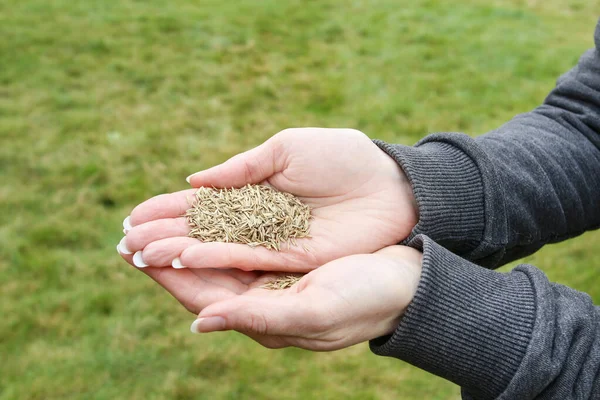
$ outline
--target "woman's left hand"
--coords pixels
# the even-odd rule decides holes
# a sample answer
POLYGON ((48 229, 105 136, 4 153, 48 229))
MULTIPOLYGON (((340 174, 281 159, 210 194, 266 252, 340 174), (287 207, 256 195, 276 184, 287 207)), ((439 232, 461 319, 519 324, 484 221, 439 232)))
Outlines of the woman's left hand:
MULTIPOLYGON (((239 331, 268 348, 279 348, 293 346, 316 351, 326 351, 339 349, 392 333, 415 293, 420 279, 422 254, 417 250, 402 246, 391 246, 369 255, 352 255, 328 263, 306 275, 292 287, 284 290, 268 290, 255 285, 240 293, 231 294, 220 300, 214 295, 215 302, 203 309, 192 326, 192 331, 197 333, 230 330, 239 331)), ((194 300, 201 302, 203 297, 212 297, 210 291, 199 290, 194 300)), ((180 299, 181 293, 171 290, 172 294, 180 299)))

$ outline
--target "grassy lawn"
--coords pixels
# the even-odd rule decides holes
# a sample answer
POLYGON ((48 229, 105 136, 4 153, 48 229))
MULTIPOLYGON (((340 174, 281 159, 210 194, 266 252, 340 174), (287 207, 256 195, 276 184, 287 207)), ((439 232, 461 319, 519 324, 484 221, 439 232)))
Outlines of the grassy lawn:
MULTIPOLYGON (((258 144, 281 129, 293 126, 354 127, 374 137, 410 145, 431 131, 457 131, 478 135, 539 104, 560 74, 574 65, 582 52, 591 46, 599 0, 516 0, 314 1, 52 0, 4 0, 0 2, 0 270, 0 399, 297 399, 320 398, 375 399, 459 399, 459 388, 399 361, 373 356, 365 344, 334 353, 312 353, 296 349, 266 350, 238 334, 191 335, 187 329, 193 318, 160 288, 118 258, 115 247, 122 235, 121 221, 137 203, 153 195, 187 187, 184 177, 258 144)), ((544 267, 550 278, 590 293, 600 303, 600 255, 592 247, 600 241, 599 231, 562 244, 549 246, 525 261, 544 267)))

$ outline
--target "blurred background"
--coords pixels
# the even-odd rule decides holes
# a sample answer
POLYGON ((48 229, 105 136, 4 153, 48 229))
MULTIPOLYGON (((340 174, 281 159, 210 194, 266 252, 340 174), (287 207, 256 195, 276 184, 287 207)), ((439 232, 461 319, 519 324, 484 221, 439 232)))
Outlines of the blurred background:
MULTIPOLYGON (((386 141, 413 144, 430 131, 460 131, 477 136, 540 104, 558 76, 574 65, 582 52, 591 47, 600 1, 592 0, 327 1, 1 0, 0 13, 0 399, 298 399, 317 398, 378 399, 459 399, 459 388, 400 361, 373 356, 365 343, 336 353, 312 353, 296 349, 265 350, 239 334, 222 333, 197 336, 188 333, 192 317, 159 287, 123 262, 114 249, 122 235, 121 221, 136 204, 153 195, 187 188, 184 177, 261 143, 282 128, 300 126, 351 127, 386 141)), ((598 231, 545 249, 524 261, 542 266, 551 279, 588 292, 600 303, 600 254, 593 249, 600 239, 598 231)))

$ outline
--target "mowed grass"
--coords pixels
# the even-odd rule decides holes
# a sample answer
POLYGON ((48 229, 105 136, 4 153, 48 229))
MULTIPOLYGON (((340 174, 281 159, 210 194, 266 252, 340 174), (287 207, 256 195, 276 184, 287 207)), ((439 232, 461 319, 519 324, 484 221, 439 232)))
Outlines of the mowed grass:
MULTIPOLYGON (((122 234, 121 221, 137 203, 153 195, 187 188, 184 177, 256 145, 283 128, 295 126, 353 127, 387 141, 412 144, 430 131, 462 131, 476 136, 539 104, 560 74, 573 66, 584 49, 590 48, 599 2, 587 0, 507 1, 474 0, 358 1, 169 1, 5 0, 0 3, 0 173, 0 399, 295 399, 318 398, 379 399, 459 399, 459 387, 396 360, 373 356, 365 344, 334 353, 312 353, 298 349, 266 350, 234 332, 193 337, 187 329, 193 318, 158 286, 123 262, 114 249, 122 234)), ((588 292, 600 303, 600 257, 594 247, 600 236, 597 231, 559 245, 548 246, 526 261, 543 267, 551 279, 588 292)))

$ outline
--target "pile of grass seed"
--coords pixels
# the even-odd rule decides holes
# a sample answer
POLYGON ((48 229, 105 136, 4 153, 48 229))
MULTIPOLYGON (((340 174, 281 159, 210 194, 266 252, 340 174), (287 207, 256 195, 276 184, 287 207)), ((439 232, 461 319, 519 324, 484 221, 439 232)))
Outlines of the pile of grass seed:
POLYGON ((218 242, 239 243, 251 246, 263 246, 269 249, 279 251, 283 244, 296 245, 296 239, 309 237, 310 207, 291 194, 278 191, 269 187, 260 185, 247 185, 241 188, 219 189, 202 187, 197 190, 189 208, 185 215, 187 222, 191 229, 188 235, 204 242, 218 242))

